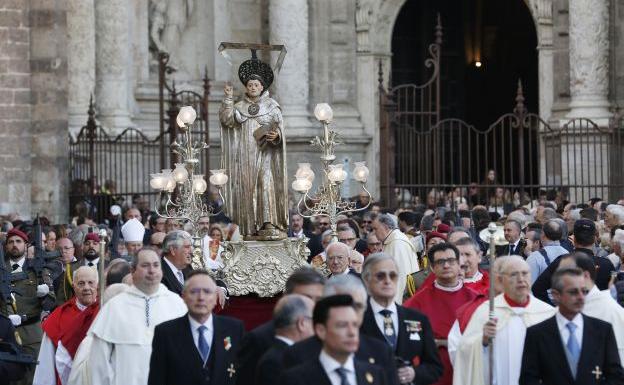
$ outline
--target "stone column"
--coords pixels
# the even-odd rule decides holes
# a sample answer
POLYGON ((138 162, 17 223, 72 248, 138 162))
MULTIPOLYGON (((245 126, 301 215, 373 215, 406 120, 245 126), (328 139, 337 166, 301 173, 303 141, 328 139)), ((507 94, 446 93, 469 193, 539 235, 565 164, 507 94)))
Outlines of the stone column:
POLYGON ((94 93, 95 85, 95 19, 94 0, 70 0, 67 4, 67 36, 68 66, 68 119, 69 129, 72 134, 77 134, 81 127, 85 125, 87 120, 87 113, 90 97, 94 93))
POLYGON ((98 113, 98 117, 103 126, 111 130, 118 132, 132 125, 128 108, 128 100, 129 62, 131 53, 129 41, 129 3, 125 0, 97 0, 95 3, 96 27, 96 102, 98 113))
POLYGON ((282 108, 286 129, 307 128, 311 126, 309 119, 308 107, 309 91, 309 73, 308 8, 307 0, 271 0, 269 10, 270 42, 274 44, 284 44, 288 51, 280 73, 276 80, 275 90, 277 99, 282 108))
POLYGON ((584 117, 594 119, 604 119, 610 116, 608 99, 609 45, 609 0, 569 0, 569 23, 570 89, 571 93, 570 112, 567 118, 584 117))

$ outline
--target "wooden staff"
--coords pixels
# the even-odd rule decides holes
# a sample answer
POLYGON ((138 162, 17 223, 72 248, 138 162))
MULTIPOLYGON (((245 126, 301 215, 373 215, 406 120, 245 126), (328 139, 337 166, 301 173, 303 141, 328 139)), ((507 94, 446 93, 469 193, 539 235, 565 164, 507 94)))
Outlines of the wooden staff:
POLYGON ((99 290, 98 299, 101 303, 102 298, 105 288, 105 276, 104 272, 105 270, 104 264, 105 266, 105 261, 106 243, 105 238, 107 235, 106 230, 101 229, 99 234, 100 238, 99 247, 99 253, 100 255, 98 267, 99 283, 99 290))
MULTIPOLYGON (((489 320, 494 320, 494 300, 495 296, 494 283, 494 278, 495 280, 493 269, 495 258, 496 258, 495 251, 496 246, 495 235, 497 228, 496 224, 492 222, 488 227, 488 232, 490 233, 489 242, 489 269, 490 273, 489 278, 489 320)), ((494 356, 493 338, 490 338, 488 346, 489 378, 489 384, 492 385, 494 384, 493 374, 494 356)))

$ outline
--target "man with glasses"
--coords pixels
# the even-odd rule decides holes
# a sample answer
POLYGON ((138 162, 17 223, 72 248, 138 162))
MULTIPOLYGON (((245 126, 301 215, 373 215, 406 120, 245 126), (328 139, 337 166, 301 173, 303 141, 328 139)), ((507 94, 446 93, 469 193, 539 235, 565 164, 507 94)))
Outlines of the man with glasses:
POLYGON ((189 273, 183 289, 182 297, 188 309, 188 313, 179 318, 173 319, 156 326, 152 346, 147 385, 202 384, 211 384, 234 385, 236 378, 236 370, 234 364, 244 330, 243 323, 238 319, 212 314, 217 302, 218 287, 207 271, 199 269, 189 273))
POLYGON ((56 306, 60 306, 74 296, 72 277, 74 272, 80 267, 80 261, 74 256, 75 249, 71 240, 67 238, 62 238, 57 241, 57 246, 61 253, 62 273, 53 282, 54 289, 56 297, 56 306))
POLYGON ((356 236, 355 231, 351 228, 347 226, 343 226, 338 230, 337 234, 339 242, 346 244, 350 249, 355 249, 356 243, 358 242, 358 238, 356 236))
POLYGON ((431 326, 427 317, 420 312, 397 305, 394 301, 395 293, 397 289, 398 271, 394 259, 389 255, 382 253, 377 253, 368 256, 363 266, 362 276, 369 293, 369 303, 364 315, 364 319, 361 328, 361 333, 380 340, 388 344, 402 364, 398 369, 398 376, 400 384, 409 384, 416 380, 418 384, 433 384, 442 374, 442 365, 440 361, 435 343, 431 326))
POLYGON ((504 258, 495 278, 503 289, 503 293, 495 297, 494 308, 494 317, 490 320, 489 313, 489 302, 482 303, 475 311, 462 336, 455 356, 454 369, 454 380, 461 383, 480 384, 487 384, 489 376, 488 361, 489 345, 493 343, 494 354, 494 384, 518 384, 522 360, 522 352, 527 328, 554 315, 555 309, 531 295, 530 286, 530 267, 521 256, 513 255, 504 258))
POLYGON ((370 233, 367 238, 367 243, 368 247, 364 254, 366 256, 370 255, 370 254, 382 252, 382 244, 380 240, 378 239, 374 233, 370 233))
POLYGON ((327 265, 331 273, 329 277, 350 274, 359 278, 361 276, 350 267, 351 257, 351 248, 347 245, 343 243, 330 243, 326 250, 327 258, 327 265))
POLYGON ((458 308, 476 298, 477 293, 465 286, 460 278, 460 252, 454 245, 447 243, 442 243, 432 246, 428 253, 429 265, 436 278, 432 285, 426 285, 412 297, 404 303, 405 307, 420 311, 428 317, 431 322, 439 354, 444 368, 443 375, 436 384, 443 385, 451 385, 453 377, 453 371, 447 349, 447 337, 456 317, 456 312, 458 308))

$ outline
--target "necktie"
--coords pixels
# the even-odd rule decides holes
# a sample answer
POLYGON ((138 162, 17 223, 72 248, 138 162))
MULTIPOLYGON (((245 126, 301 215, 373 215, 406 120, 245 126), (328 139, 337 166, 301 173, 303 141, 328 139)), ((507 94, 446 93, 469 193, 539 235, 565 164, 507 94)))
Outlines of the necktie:
POLYGON ((18 269, 19 268, 19 264, 15 263, 13 264, 12 265, 12 271, 14 271, 18 269))
POLYGON ((88 262, 88 266, 92 267, 93 266, 95 265, 91 262, 88 262))
POLYGON ((210 348, 204 336, 204 332, 208 329, 203 325, 198 328, 198 349, 204 363, 208 360, 209 353, 210 348))
POLYGON ((335 370, 338 374, 340 378, 340 385, 350 385, 350 384, 347 378, 347 370, 343 367, 342 366, 335 369, 335 370))
POLYGON ((181 271, 177 271, 177 276, 179 281, 183 286, 184 284, 184 280, 183 273, 181 271))
POLYGON ((580 355, 580 348, 578 342, 574 333, 577 327, 578 326, 573 323, 569 321, 566 325, 570 333, 566 346, 568 351, 569 360, 569 364, 574 378, 576 378, 577 368, 578 362, 580 355))
POLYGON ((393 348, 396 346, 397 338, 396 333, 391 315, 392 311, 385 309, 378 312, 384 317, 383 322, 383 333, 386 339, 391 345, 393 348))

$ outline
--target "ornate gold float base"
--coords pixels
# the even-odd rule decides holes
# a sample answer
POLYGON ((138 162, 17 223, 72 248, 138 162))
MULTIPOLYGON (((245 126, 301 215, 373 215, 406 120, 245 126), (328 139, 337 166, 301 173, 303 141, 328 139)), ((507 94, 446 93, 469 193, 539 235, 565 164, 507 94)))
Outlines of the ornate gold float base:
POLYGON ((253 241, 227 242, 222 257, 225 266, 223 270, 224 280, 227 285, 230 295, 241 296, 254 293, 261 297, 272 297, 284 290, 286 280, 294 270, 304 266, 308 266, 307 259, 310 252, 306 245, 308 239, 288 238, 283 240, 267 241, 253 241))

